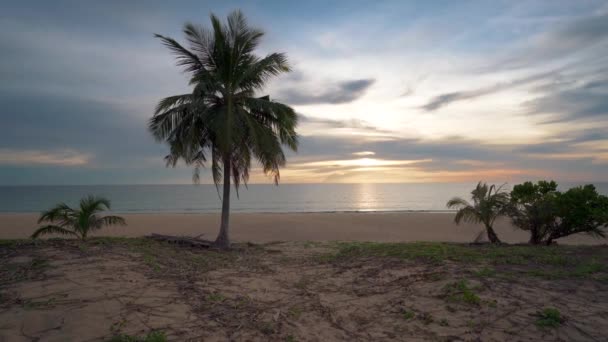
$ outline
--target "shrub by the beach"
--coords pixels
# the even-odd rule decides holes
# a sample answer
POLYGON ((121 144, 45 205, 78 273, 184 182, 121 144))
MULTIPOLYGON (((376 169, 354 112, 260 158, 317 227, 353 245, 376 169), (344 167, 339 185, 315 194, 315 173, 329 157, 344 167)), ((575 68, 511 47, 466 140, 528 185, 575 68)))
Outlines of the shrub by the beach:
POLYGON ((221 248, 228 248, 230 244, 229 233, 229 214, 231 187, 231 181, 238 191, 239 185, 248 181, 252 160, 257 160, 265 173, 274 177, 275 184, 279 182, 279 168, 285 165, 286 161, 282 145, 296 152, 298 143, 296 131, 297 115, 292 108, 284 104, 270 100, 269 96, 258 97, 257 95, 271 78, 290 71, 286 55, 282 53, 273 53, 261 58, 254 53, 264 34, 261 30, 250 27, 241 12, 237 10, 229 14, 227 22, 223 23, 215 15, 211 15, 212 28, 208 29, 190 24, 183 26, 189 48, 184 47, 172 38, 156 35, 177 56, 177 63, 190 75, 191 93, 168 97, 160 101, 148 126, 157 140, 167 142, 170 147, 170 153, 166 158, 168 165, 175 166, 178 160, 183 160, 186 164, 195 166, 194 181, 198 182, 198 171, 208 160, 215 185, 223 184, 222 210, 220 231, 214 243, 221 248))
POLYGON ((509 194, 500 187, 493 185, 489 186, 485 183, 479 182, 475 189, 471 193, 472 204, 460 197, 455 197, 450 200, 446 204, 448 208, 457 208, 458 210, 454 219, 455 223, 458 224, 462 221, 474 223, 481 223, 484 225, 489 241, 493 243, 501 243, 493 228, 494 221, 499 217, 505 215, 508 209, 509 199, 509 194))
POLYGON ((540 181, 536 184, 528 182, 515 186, 511 193, 511 202, 509 214, 514 225, 522 229, 530 232, 530 244, 550 244, 556 239, 579 233, 585 233, 597 237, 605 237, 605 230, 608 226, 608 197, 598 194, 593 184, 571 188, 564 193, 557 191, 557 186, 555 182, 540 181))
POLYGON ((523 230, 530 232, 529 244, 539 244, 543 242, 549 233, 551 225, 555 222, 555 201, 557 194, 557 183, 553 181, 540 181, 537 183, 527 182, 514 186, 510 194, 511 204, 509 215, 512 221, 513 225, 523 230))
POLYGON ((100 213, 110 210, 110 201, 102 197, 89 196, 80 200, 79 206, 76 210, 63 203, 57 204, 57 206, 41 213, 38 223, 50 223, 39 228, 30 236, 35 239, 42 235, 52 234, 69 235, 74 236, 85 241, 89 233, 94 230, 99 230, 105 226, 118 225, 125 225, 126 223, 122 217, 109 215, 100 217, 100 213))
POLYGON ((579 233, 584 233, 596 237, 605 237, 606 232, 605 229, 608 228, 608 197, 598 194, 594 186, 589 184, 584 186, 574 187, 563 193, 558 193, 555 202, 555 207, 556 217, 555 221, 550 227, 550 231, 544 243, 550 244, 556 239, 579 233))

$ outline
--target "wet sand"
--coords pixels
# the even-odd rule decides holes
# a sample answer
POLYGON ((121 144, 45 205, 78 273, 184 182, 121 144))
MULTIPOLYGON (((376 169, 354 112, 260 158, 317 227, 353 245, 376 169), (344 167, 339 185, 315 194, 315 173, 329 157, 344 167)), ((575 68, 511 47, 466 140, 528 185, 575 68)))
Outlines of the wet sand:
MULTIPOLYGON (((266 242, 275 241, 362 241, 395 242, 431 241, 460 242, 471 242, 482 229, 482 225, 464 224, 458 226, 453 223, 454 213, 399 212, 381 213, 232 213, 231 218, 231 237, 236 241, 266 242)), ((122 215, 127 221, 128 225, 123 227, 107 227, 94 235, 136 237, 152 233, 195 236, 202 234, 203 238, 214 239, 217 233, 220 219, 219 214, 130 214, 122 215)), ((0 214, 0 239, 27 238, 37 226, 38 213, 25 214, 0 214)), ((527 242, 528 233, 514 229, 506 218, 496 223, 496 230, 502 241, 510 243, 527 242)), ((574 244, 606 244, 607 239, 596 239, 583 235, 579 235, 562 239, 559 243, 574 244)))

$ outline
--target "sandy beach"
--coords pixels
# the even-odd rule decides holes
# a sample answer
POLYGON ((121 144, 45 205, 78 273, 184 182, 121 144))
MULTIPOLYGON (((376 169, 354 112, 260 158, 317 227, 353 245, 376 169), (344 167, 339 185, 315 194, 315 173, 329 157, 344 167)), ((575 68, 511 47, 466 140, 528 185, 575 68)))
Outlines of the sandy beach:
MULTIPOLYGON (((446 242, 471 242, 481 229, 481 225, 468 224, 454 225, 452 213, 407 212, 367 213, 231 213, 231 235, 235 241, 267 242, 276 241, 366 241, 389 242, 439 241, 446 242)), ((219 225, 219 214, 161 214, 132 214, 122 215, 129 225, 121 227, 106 227, 95 235, 112 236, 140 237, 151 233, 194 236, 203 234, 203 238, 212 239, 216 236, 219 225)), ((0 214, 0 238, 4 239, 27 238, 37 226, 38 213, 28 213, 26 214, 0 214)), ((495 228, 500 238, 505 242, 512 243, 527 242, 528 234, 513 227, 507 219, 497 222, 495 228)), ((558 242, 568 244, 604 244, 608 242, 604 239, 596 239, 583 235, 567 237, 558 242)))

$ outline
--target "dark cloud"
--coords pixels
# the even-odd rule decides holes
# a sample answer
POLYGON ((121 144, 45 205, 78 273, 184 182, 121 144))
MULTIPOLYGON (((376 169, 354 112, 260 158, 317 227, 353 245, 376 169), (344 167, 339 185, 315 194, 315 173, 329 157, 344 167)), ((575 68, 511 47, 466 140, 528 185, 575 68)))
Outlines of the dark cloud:
POLYGON ((362 120, 357 119, 337 120, 313 117, 305 115, 300 113, 298 114, 299 122, 304 124, 308 123, 313 124, 317 124, 331 128, 339 129, 344 128, 350 128, 364 131, 394 135, 395 133, 394 131, 384 130, 370 124, 362 120))
POLYGON ((361 79, 338 82, 333 84, 319 85, 322 90, 317 92, 297 87, 287 89, 280 92, 277 97, 286 103, 292 105, 328 104, 339 104, 352 102, 363 96, 367 90, 375 81, 375 79, 361 79))
POLYGON ((608 88, 598 86, 607 82, 605 80, 589 83, 573 88, 556 91, 537 98, 524 104, 528 109, 531 114, 542 114, 549 115, 551 118, 545 121, 548 123, 575 121, 592 121, 597 123, 604 122, 608 122, 608 88))
POLYGON ((590 142, 595 141, 608 140, 608 127, 604 127, 603 129, 598 128, 594 129, 580 131, 578 132, 574 132, 569 142, 576 143, 590 142))
POLYGON ((2 111, 0 118, 0 126, 3 132, 0 136, 0 148, 20 150, 50 151, 69 149, 94 155, 94 162, 106 165, 118 165, 136 158, 144 158, 158 156, 160 165, 165 148, 155 143, 151 136, 147 131, 147 118, 133 115, 123 108, 105 102, 32 91, 26 93, 5 91, 0 94, 0 107, 2 111))
POLYGON ((553 80, 559 77, 559 70, 555 70, 553 71, 537 74, 509 82, 499 83, 491 86, 469 91, 461 91, 442 94, 432 98, 429 102, 421 107, 423 109, 427 111, 434 111, 454 102, 477 98, 513 88, 541 81, 553 80))

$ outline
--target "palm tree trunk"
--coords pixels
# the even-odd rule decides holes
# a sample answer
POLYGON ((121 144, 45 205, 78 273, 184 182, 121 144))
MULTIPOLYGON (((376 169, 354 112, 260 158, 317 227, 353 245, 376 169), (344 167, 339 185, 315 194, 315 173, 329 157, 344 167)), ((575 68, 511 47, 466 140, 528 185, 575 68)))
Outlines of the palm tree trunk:
POLYGON ((494 244, 498 244, 501 243, 501 242, 497 235, 491 226, 487 225, 489 226, 486 226, 486 229, 489 241, 494 244))
POLYGON ((224 159, 223 166, 224 167, 223 174, 224 178, 223 183, 223 191, 222 206, 221 221, 220 230, 218 235, 215 241, 216 246, 222 249, 227 249, 230 247, 229 230, 229 218, 230 204, 231 182, 231 170, 230 159, 227 155, 224 159))

